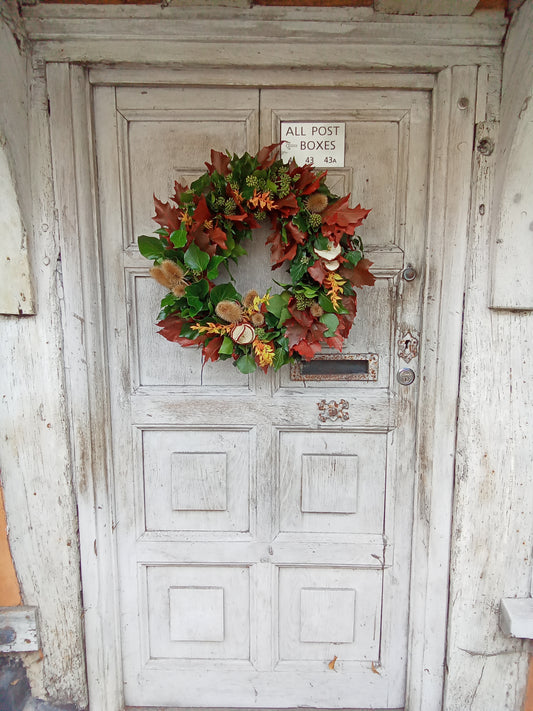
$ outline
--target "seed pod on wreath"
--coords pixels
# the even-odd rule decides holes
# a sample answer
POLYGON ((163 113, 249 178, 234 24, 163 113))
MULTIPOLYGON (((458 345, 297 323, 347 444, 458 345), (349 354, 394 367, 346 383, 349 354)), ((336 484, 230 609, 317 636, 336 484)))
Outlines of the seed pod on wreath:
POLYGON ((224 300, 218 303, 215 309, 215 312, 220 318, 229 323, 239 323, 243 318, 243 311, 241 305, 234 301, 224 300))
POLYGON ((241 345, 245 345, 249 344, 253 342, 255 338, 255 331, 253 327, 248 323, 244 323, 240 324, 237 324, 231 329, 229 334, 231 339, 236 343, 241 345))

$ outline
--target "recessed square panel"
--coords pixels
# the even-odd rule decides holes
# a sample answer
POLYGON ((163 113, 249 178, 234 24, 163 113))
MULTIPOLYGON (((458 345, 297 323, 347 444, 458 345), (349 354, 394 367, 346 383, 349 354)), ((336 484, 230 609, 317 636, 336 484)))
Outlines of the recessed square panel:
POLYGON ((279 567, 278 580, 278 661, 302 662, 302 670, 308 661, 327 661, 335 654, 345 662, 378 659, 381 629, 382 570, 338 567, 287 567, 279 567), (338 651, 331 645, 339 645, 338 651))
POLYGON ((169 592, 170 616, 170 637, 171 641, 218 642, 224 640, 224 588, 177 587, 170 587, 169 592))
POLYGON ((381 534, 383 529, 387 433, 336 432, 330 431, 285 431, 279 433, 278 488, 279 495, 280 529, 281 533, 381 534))
POLYGON ((176 531, 184 534, 188 531, 213 531, 248 532, 250 528, 250 498, 254 467, 251 455, 254 439, 254 430, 223 430, 206 428, 197 430, 144 430, 142 439, 145 521, 145 531, 176 531))
POLYGON ((302 469, 302 512, 321 513, 357 513, 357 467, 358 459, 357 455, 303 454, 301 459, 302 469))
POLYGON ((171 487, 172 509, 176 511, 188 510, 195 511, 226 511, 226 502, 227 458, 226 452, 199 452, 195 453, 175 452, 171 454, 171 487))
POLYGON ((354 639, 355 607, 355 589, 317 588, 302 588, 300 598, 300 641, 314 643, 320 642, 329 643, 352 643, 354 639))
POLYGON ((141 566, 140 570, 146 593, 145 599, 146 609, 141 619, 145 625, 144 635, 148 643, 148 658, 186 660, 201 659, 246 660, 250 659, 250 573, 248 567, 233 565, 155 565, 141 566))

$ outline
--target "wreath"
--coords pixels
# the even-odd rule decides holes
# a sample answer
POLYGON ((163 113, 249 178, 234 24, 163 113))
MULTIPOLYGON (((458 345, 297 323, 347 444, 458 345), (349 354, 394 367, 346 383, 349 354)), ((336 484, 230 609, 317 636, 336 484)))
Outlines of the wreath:
POLYGON ((325 345, 341 351, 356 316, 356 287, 373 284, 376 278, 368 271, 372 263, 364 258, 362 241, 354 232, 371 210, 348 206, 350 195, 339 197, 331 193, 325 182, 326 172, 317 174, 311 165, 298 166, 294 161, 284 162, 279 158, 279 143, 262 148, 256 155, 231 155, 212 150, 206 172, 188 187, 175 182, 175 192, 166 204, 154 197, 158 237, 142 235, 137 239, 141 255, 154 262, 149 274, 170 292, 162 299, 158 325, 162 336, 183 346, 200 346, 205 362, 230 359, 242 373, 279 368, 295 360, 311 360, 325 345), (270 245, 273 271, 287 262, 289 283, 274 282, 282 292, 261 294, 253 290, 241 296, 235 288, 229 266, 247 254, 244 243, 263 222, 270 222, 272 230, 266 242, 270 245), (231 281, 218 282, 221 269, 226 271, 231 281))

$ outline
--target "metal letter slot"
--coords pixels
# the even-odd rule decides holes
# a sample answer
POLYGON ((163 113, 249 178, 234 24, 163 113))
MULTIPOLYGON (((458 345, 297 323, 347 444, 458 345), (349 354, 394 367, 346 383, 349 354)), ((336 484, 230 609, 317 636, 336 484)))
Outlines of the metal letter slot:
POLYGON ((310 361, 301 361, 291 364, 291 380, 296 381, 377 381, 378 367, 378 354, 362 354, 318 354, 310 361))

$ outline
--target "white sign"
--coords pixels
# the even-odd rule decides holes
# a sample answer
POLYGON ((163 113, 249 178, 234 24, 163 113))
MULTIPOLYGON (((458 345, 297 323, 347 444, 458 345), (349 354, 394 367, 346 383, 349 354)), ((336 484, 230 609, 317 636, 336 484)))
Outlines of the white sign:
POLYGON ((293 159, 300 165, 311 164, 317 167, 344 167, 345 145, 345 123, 281 122, 281 158, 285 163, 293 159))

